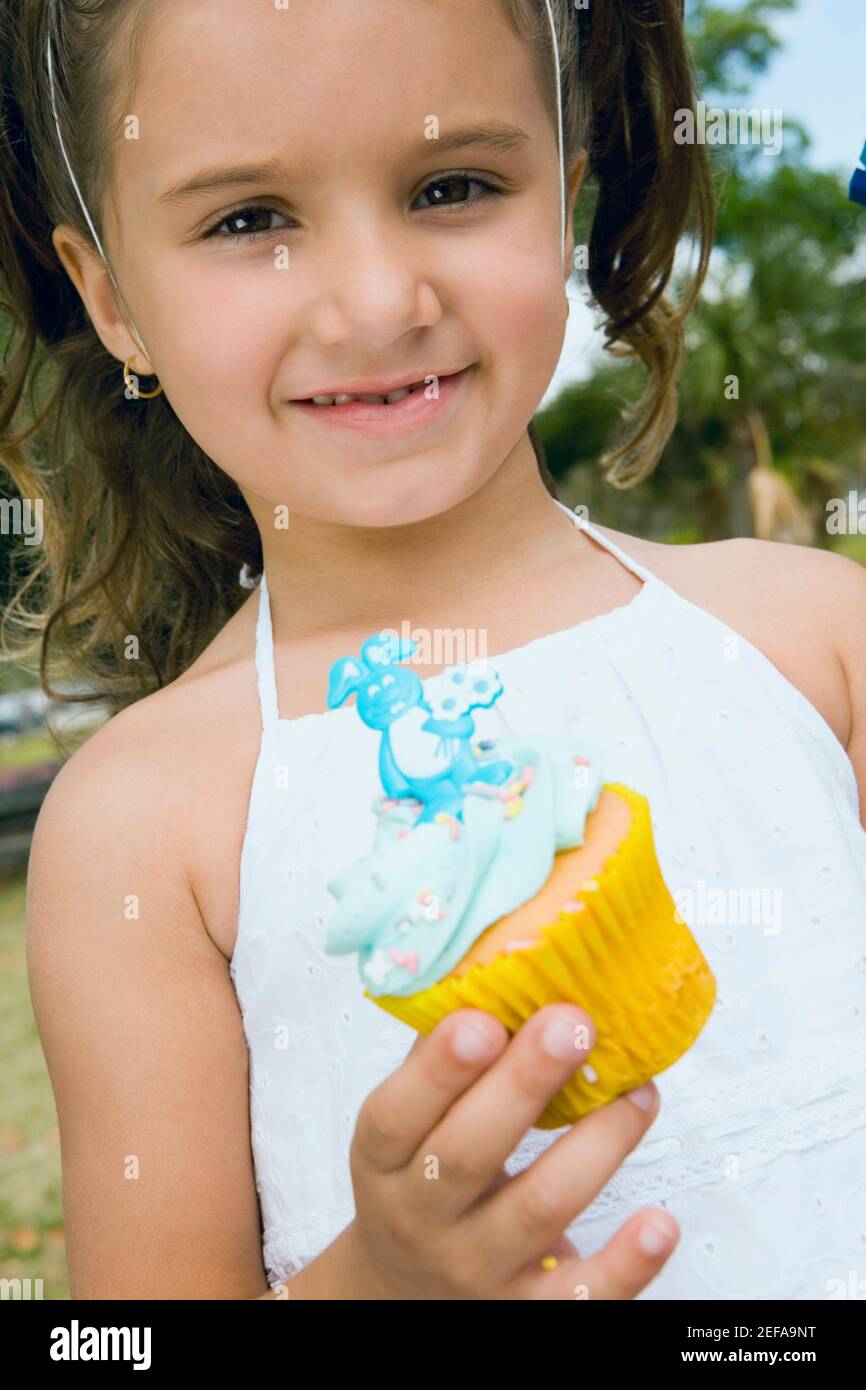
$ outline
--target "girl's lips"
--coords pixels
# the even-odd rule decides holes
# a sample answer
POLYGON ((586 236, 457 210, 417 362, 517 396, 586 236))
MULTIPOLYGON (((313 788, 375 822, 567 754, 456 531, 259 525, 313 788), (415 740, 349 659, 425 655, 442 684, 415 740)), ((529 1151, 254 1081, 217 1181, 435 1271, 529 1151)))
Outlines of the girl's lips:
POLYGON ((438 397, 428 398, 428 392, 432 392, 434 384, 411 392, 399 402, 389 405, 358 401, 329 406, 319 406, 309 401, 294 401, 288 402, 307 417, 328 425, 346 428, 368 435, 399 434, 426 426, 441 415, 456 398, 472 370, 471 366, 457 373, 438 378, 438 397))

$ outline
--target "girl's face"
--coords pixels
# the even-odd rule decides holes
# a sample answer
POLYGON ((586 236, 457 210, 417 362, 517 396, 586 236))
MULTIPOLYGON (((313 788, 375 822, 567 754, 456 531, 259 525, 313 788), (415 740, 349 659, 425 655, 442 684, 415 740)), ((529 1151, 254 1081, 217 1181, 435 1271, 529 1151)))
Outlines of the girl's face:
POLYGON ((131 110, 138 138, 117 140, 113 172, 116 219, 108 228, 113 268, 171 406, 195 440, 240 487, 261 525, 280 507, 308 518, 357 526, 399 525, 442 514, 476 492, 501 466, 524 432, 557 366, 567 314, 556 135, 542 100, 530 50, 512 30, 497 0, 228 0, 157 0, 144 34, 131 110), (434 379, 407 405, 341 409, 301 403, 314 393, 434 379))

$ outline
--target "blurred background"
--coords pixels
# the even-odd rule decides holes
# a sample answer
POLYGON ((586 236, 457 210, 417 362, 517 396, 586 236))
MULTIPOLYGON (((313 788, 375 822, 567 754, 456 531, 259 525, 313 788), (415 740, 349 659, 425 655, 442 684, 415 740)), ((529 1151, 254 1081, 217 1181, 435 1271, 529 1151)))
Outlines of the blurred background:
MULTIPOLYGON (((702 100, 726 111, 743 107, 782 112, 784 138, 779 152, 768 157, 760 144, 710 146, 720 210, 710 276, 688 327, 688 355, 680 383, 680 421, 654 474, 630 492, 604 485, 598 467, 624 401, 639 399, 644 369, 606 357, 583 275, 577 270, 569 286, 571 309, 563 357, 535 421, 562 501, 587 506, 593 522, 663 542, 690 543, 742 536, 834 549, 866 564, 866 207, 849 199, 849 186, 866 140, 866 6, 859 0, 687 0, 686 15, 702 100), (834 498, 845 504, 845 526, 830 525, 834 498)), ((35 672, 0 664, 0 1015, 5 1080, 0 1093, 0 1277, 42 1278, 44 1298, 68 1298, 64 1260, 59 1145, 53 1100, 28 997, 24 952, 25 877, 31 832, 42 798, 62 762, 52 729, 73 749, 106 717, 106 711, 46 700, 35 672)), ((11 544, 5 510, 0 539, 0 600, 9 600, 11 544)), ((588 185, 579 201, 575 244, 587 243, 594 198, 588 185)), ((674 273, 674 297, 693 249, 685 241, 674 273)), ((16 496, 0 462, 0 501, 16 496)), ((0 315, 0 343, 8 335, 0 315)))
MULTIPOLYGON (((639 399, 644 369, 606 358, 580 270, 572 277, 570 319, 565 349, 536 423, 561 499, 568 504, 585 503, 594 522, 655 540, 687 543, 745 536, 832 548, 866 563, 866 514, 862 534, 835 535, 827 529, 828 503, 866 485, 866 207, 848 199, 849 184, 866 140, 866 6, 862 0, 687 0, 686 15, 701 96, 712 108, 781 111, 784 137, 778 154, 767 155, 760 144, 708 145, 720 208, 710 273, 687 329, 688 356, 680 379, 680 421, 655 473, 628 493, 603 485, 595 462, 609 442, 622 399, 639 399), (737 377, 739 399, 729 398, 725 382, 737 377)), ((593 200, 578 198, 576 244, 587 243, 593 200)), ((695 256, 686 238, 673 273, 674 291, 695 256)))

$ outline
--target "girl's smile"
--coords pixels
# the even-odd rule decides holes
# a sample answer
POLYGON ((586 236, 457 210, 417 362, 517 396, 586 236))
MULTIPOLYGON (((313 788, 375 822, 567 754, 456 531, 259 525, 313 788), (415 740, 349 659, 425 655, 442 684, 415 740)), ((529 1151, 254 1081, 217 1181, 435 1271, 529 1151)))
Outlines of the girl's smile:
POLYGON ((452 420, 469 386, 474 363, 462 370, 452 374, 432 378, 427 385, 424 381, 414 389, 404 388, 406 393, 398 401, 377 403, 370 400, 359 399, 347 401, 337 396, 330 405, 324 403, 329 397, 290 401, 291 405, 311 422, 340 427, 367 435, 394 435, 422 429, 434 422, 442 423, 452 420))

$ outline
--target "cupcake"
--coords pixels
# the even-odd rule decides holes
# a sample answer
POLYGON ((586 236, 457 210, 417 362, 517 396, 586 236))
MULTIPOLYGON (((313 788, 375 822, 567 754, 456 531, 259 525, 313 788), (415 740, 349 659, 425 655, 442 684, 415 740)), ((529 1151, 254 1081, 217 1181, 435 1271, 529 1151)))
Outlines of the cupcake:
POLYGON ((676 908, 657 864, 647 797, 619 782, 603 782, 604 750, 594 740, 566 733, 477 738, 472 710, 491 707, 504 690, 498 674, 487 660, 450 666, 423 686, 416 672, 400 664, 417 646, 384 631, 364 642, 359 658, 340 658, 331 669, 327 703, 334 709, 354 692, 361 721, 380 733, 379 772, 383 793, 375 801, 372 850, 326 885, 338 904, 326 928, 325 950, 336 955, 357 952, 359 973, 368 999, 425 1035, 455 1008, 476 1007, 496 1015, 512 1034, 535 1012, 551 1002, 572 1001, 592 1015, 597 1035, 592 1053, 534 1122, 539 1129, 564 1126, 669 1068, 692 1044, 711 1014, 717 984, 694 938, 676 908))

